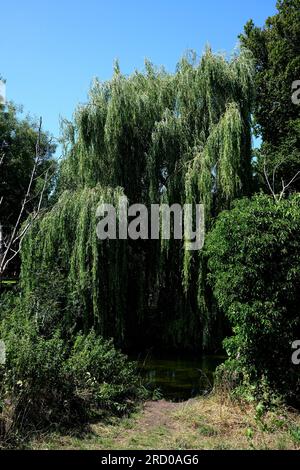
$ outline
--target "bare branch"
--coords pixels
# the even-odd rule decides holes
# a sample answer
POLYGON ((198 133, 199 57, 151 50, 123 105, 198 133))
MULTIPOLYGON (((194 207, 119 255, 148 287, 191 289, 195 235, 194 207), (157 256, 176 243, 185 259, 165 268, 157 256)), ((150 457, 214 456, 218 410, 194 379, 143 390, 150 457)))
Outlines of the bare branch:
MULTIPOLYGON (((267 172, 266 163, 266 159, 264 156, 264 162, 263 167, 265 179, 267 183, 269 189, 272 195, 276 202, 276 197, 277 199, 275 192, 270 183, 269 178, 267 172)), ((275 179, 275 176, 274 177, 275 179)), ((273 184, 274 186, 274 183, 273 184)))
POLYGON ((285 192, 297 178, 300 174, 300 171, 298 171, 290 181, 285 185, 283 180, 282 179, 282 184, 283 188, 279 196, 279 201, 281 200, 284 195, 285 192))
MULTIPOLYGON (((7 268, 9 263, 19 254, 24 237, 41 212, 42 204, 44 196, 49 180, 53 175, 54 171, 51 174, 49 179, 49 174, 54 165, 50 166, 38 176, 38 167, 42 160, 41 149, 42 118, 40 118, 37 138, 35 148, 35 154, 34 163, 27 189, 21 205, 17 220, 9 237, 7 243, 2 241, 2 248, 5 248, 3 253, 0 258, 0 276, 4 273, 7 268), (26 221, 25 225, 20 232, 19 232, 23 217, 26 212, 26 205, 37 197, 39 197, 37 205, 30 218, 26 221), (32 196, 32 188, 35 180, 44 176, 43 186, 39 194, 40 195, 32 196)), ((1 235, 1 239, 3 239, 3 235, 1 235)), ((1 159, 2 164, 3 159, 1 159)))
POLYGON ((300 175, 300 171, 297 172, 290 181, 286 184, 285 183, 283 179, 281 179, 282 190, 281 191, 279 195, 275 193, 275 179, 276 173, 278 169, 283 162, 284 161, 281 161, 274 167, 272 177, 272 186, 271 186, 266 166, 266 160, 264 156, 264 164, 263 166, 265 179, 269 189, 273 197, 276 202, 280 202, 288 188, 296 181, 300 178, 297 177, 300 175))
MULTIPOLYGON (((0 166, 2 165, 4 160, 5 154, 3 151, 0 158, 0 166)), ((1 196, 0 201, 0 207, 3 201, 3 196, 1 196)))

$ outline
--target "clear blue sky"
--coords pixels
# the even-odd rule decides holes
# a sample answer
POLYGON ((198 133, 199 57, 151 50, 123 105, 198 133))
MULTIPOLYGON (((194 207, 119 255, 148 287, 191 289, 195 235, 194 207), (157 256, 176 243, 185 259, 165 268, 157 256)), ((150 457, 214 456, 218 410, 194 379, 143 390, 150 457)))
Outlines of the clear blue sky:
POLYGON ((24 106, 24 111, 43 118, 45 128, 58 137, 59 132, 59 115, 70 119, 77 104, 85 101, 92 78, 96 76, 103 80, 111 78, 113 61, 118 58, 123 72, 127 74, 138 68, 142 68, 145 56, 157 65, 164 65, 169 71, 173 71, 178 60, 185 50, 194 49, 200 54, 208 42, 212 45, 213 50, 231 52, 237 43, 237 37, 247 20, 252 18, 257 25, 263 25, 266 18, 276 12, 275 0, 99 0, 0 0, 0 74, 7 79, 7 98, 24 106))

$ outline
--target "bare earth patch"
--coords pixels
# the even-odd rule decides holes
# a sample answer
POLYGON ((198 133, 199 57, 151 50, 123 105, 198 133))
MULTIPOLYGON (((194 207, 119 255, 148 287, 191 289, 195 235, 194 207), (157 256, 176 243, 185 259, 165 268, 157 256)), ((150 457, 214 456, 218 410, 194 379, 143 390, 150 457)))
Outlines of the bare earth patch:
POLYGON ((167 428, 174 429, 175 425, 174 419, 172 413, 180 409, 182 405, 178 403, 171 402, 164 400, 158 401, 150 401, 145 403, 141 417, 139 421, 141 427, 147 429, 158 426, 166 426, 167 428))
POLYGON ((253 405, 247 404, 239 404, 224 400, 218 396, 211 396, 206 398, 201 397, 182 403, 174 403, 163 400, 146 402, 140 411, 128 418, 118 419, 109 424, 101 423, 92 424, 89 432, 81 436, 53 434, 38 438, 31 442, 30 447, 37 449, 93 449, 97 450, 152 449, 156 450, 169 449, 173 450, 194 449, 300 449, 300 414, 292 410, 285 409, 269 412, 260 419, 257 419, 253 405))

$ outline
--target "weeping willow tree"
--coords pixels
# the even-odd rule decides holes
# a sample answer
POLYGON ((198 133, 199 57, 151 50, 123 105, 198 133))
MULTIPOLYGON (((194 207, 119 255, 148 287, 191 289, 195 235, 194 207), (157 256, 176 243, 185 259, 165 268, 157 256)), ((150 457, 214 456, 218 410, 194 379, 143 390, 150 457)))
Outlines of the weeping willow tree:
POLYGON ((112 79, 104 84, 96 80, 92 85, 88 103, 76 109, 73 122, 66 122, 64 126, 64 159, 60 168, 56 192, 57 202, 52 209, 41 218, 25 241, 23 251, 22 277, 25 290, 30 291, 34 278, 33 273, 40 269, 49 269, 55 265, 65 274, 71 313, 74 299, 80 304, 80 315, 75 320, 86 328, 94 324, 103 335, 112 335, 122 344, 147 344, 154 345, 192 348, 206 346, 214 324, 210 299, 206 284, 206 265, 200 253, 193 253, 184 249, 184 242, 172 239, 166 244, 156 240, 119 241, 101 242, 96 239, 95 210, 100 201, 116 203, 121 194, 126 194, 130 203, 201 203, 205 205, 207 231, 217 213, 230 206, 232 199, 251 193, 251 143, 250 122, 253 91, 253 64, 248 52, 244 51, 228 60, 207 50, 199 61, 194 53, 184 56, 173 75, 146 62, 144 72, 136 72, 128 77, 123 75, 116 63, 112 79))
POLYGON ((125 308, 124 304, 126 292, 125 272, 126 264, 126 249, 120 240, 106 240, 100 243, 97 237, 95 228, 97 224, 96 211, 99 203, 108 203, 118 207, 119 201, 124 192, 119 188, 113 189, 97 185, 93 188, 86 188, 76 191, 64 191, 57 203, 33 228, 32 232, 24 244, 22 251, 22 255, 24 262, 22 280, 25 284, 25 288, 29 293, 35 288, 40 279, 39 275, 30 275, 29 272, 37 274, 46 273, 50 275, 58 271, 66 281, 67 296, 65 309, 68 313, 68 318, 60 319, 71 329, 77 326, 87 332, 93 326, 95 330, 105 336, 115 331, 117 337, 123 340, 124 330, 123 318, 121 314, 125 308))

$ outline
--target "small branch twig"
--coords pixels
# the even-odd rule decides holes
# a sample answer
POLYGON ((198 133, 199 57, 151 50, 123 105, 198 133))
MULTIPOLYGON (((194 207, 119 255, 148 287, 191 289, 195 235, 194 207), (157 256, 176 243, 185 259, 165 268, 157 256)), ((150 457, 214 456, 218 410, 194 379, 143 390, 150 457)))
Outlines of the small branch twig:
MULTIPOLYGON (((3 151, 0 158, 0 167, 3 163, 5 155, 3 151)), ((1 205, 3 200, 3 196, 1 196, 0 199, 0 207, 1 205)))
MULTIPOLYGON (((17 219, 7 243, 2 243, 2 250, 4 248, 4 252, 0 254, 0 277, 5 272, 9 264, 19 253, 21 249, 23 239, 30 228, 41 212, 42 204, 44 196, 49 180, 49 174, 52 167, 49 167, 38 176, 38 168, 42 160, 41 151, 42 118, 40 118, 37 138, 35 148, 35 154, 34 163, 27 188, 17 219), (26 222, 20 233, 19 232, 22 221, 26 212, 26 208, 29 202, 39 196, 38 203, 31 216, 26 222), (32 191, 33 185, 37 178, 40 178, 44 177, 43 187, 42 188, 39 195, 32 196, 32 191)), ((0 162, 1 165, 3 161, 3 156, 2 155, 0 162)), ((1 239, 3 239, 3 235, 1 232, 1 239)), ((0 203, 2 202, 3 198, 2 196, 0 203)))
POLYGON ((280 202, 288 189, 293 183, 299 179, 298 176, 300 176, 300 171, 297 172, 286 185, 283 179, 281 179, 282 191, 278 194, 276 194, 275 189, 275 181, 276 173, 279 167, 282 165, 283 161, 280 162, 274 167, 272 175, 272 185, 271 185, 268 174, 266 166, 266 160, 264 157, 264 163, 263 167, 264 175, 267 185, 275 201, 276 202, 280 202))
POLYGON ((290 181, 286 184, 285 185, 283 179, 282 182, 282 190, 279 196, 279 201, 281 200, 284 195, 285 191, 292 185, 300 174, 300 171, 298 171, 290 181))

